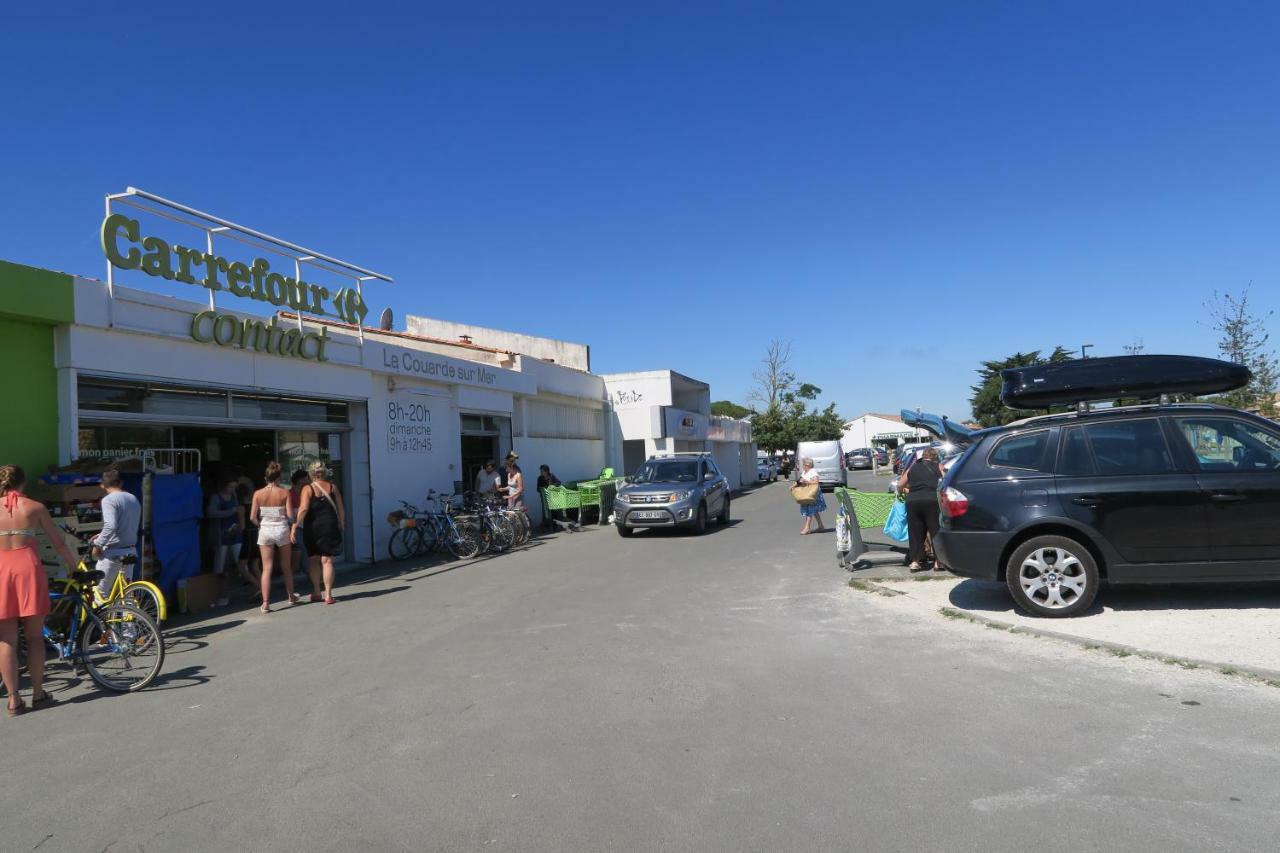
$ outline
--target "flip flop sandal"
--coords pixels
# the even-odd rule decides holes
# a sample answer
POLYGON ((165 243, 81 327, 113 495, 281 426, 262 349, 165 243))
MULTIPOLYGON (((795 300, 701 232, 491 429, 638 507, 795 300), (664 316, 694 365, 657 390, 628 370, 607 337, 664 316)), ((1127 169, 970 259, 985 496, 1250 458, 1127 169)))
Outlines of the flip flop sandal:
POLYGON ((40 698, 33 697, 31 703, 32 710, 53 705, 56 701, 52 695, 46 690, 42 690, 40 698))
POLYGON ((7 716, 11 718, 24 714, 29 710, 25 703, 19 702, 17 706, 7 708, 7 716))

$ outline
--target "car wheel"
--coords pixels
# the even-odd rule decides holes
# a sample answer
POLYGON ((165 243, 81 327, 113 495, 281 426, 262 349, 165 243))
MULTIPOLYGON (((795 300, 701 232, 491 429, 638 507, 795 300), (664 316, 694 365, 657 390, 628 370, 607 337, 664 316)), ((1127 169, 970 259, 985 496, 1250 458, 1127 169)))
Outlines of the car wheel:
POLYGON ((1013 552, 1006 567, 1006 584, 1016 605, 1030 615, 1060 618, 1078 615, 1091 605, 1098 591, 1099 577, 1096 562, 1086 547, 1078 541, 1060 536, 1037 536, 1025 542, 1013 552))
POLYGON ((699 505, 690 529, 694 535, 701 535, 706 531, 707 525, 707 512, 705 503, 699 505))
POLYGON ((628 527, 623 524, 616 524, 615 526, 620 537, 625 538, 629 538, 633 535, 634 531, 633 529, 628 527))
POLYGON ((724 500, 722 510, 717 519, 718 524, 723 525, 727 525, 730 520, 730 511, 731 503, 730 499, 727 495, 724 500))

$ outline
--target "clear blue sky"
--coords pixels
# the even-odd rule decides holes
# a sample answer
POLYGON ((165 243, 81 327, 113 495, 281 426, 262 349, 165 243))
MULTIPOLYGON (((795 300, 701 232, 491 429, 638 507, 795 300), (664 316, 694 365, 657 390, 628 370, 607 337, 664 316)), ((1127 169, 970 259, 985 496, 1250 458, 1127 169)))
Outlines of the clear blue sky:
POLYGON ((459 16, 457 5, 356 3, 332 14, 324 4, 226 4, 188 15, 167 4, 60 4, 47 16, 9 10, 0 36, 4 201, 0 208, 0 258, 101 277, 105 266, 95 241, 105 193, 138 186, 393 275, 397 284, 369 292, 371 306, 589 342, 597 372, 668 367, 710 381, 716 398, 744 399, 753 367, 773 336, 795 340, 795 369, 847 415, 917 406, 963 417, 976 363, 1015 351, 1091 342, 1100 356, 1140 338, 1150 352, 1214 353, 1214 336, 1202 323, 1202 304, 1215 289, 1238 290, 1251 280, 1259 307, 1280 307, 1280 6, 1264 3, 1037 3, 641 4, 613 13, 598 2, 513 14, 496 3, 459 16))

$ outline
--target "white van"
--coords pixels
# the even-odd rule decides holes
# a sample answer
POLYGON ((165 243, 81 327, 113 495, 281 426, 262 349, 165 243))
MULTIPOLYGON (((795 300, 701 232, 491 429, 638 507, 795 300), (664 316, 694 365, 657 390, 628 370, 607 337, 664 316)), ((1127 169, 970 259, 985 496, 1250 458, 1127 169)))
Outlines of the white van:
POLYGON ((836 440, 798 443, 795 456, 797 477, 801 469, 801 461, 807 457, 813 460, 814 468, 818 473, 820 485, 824 488, 846 485, 844 456, 840 442, 836 440))

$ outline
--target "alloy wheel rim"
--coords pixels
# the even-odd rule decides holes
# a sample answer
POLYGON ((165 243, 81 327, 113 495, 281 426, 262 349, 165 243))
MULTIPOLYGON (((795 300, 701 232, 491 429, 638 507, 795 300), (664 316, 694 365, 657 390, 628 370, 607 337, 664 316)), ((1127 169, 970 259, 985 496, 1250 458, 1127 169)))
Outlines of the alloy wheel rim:
POLYGON ((1071 606, 1081 599, 1087 589, 1088 581, 1083 565, 1077 556, 1063 548, 1047 548, 1036 549, 1023 559, 1019 568, 1019 582, 1025 596, 1034 603, 1047 609, 1058 610, 1071 606))

